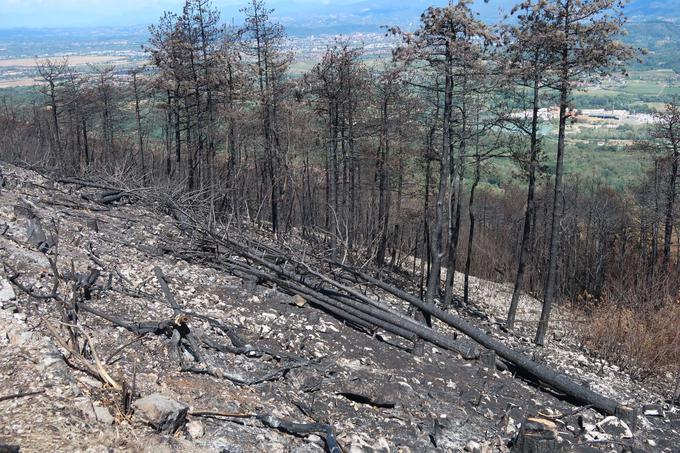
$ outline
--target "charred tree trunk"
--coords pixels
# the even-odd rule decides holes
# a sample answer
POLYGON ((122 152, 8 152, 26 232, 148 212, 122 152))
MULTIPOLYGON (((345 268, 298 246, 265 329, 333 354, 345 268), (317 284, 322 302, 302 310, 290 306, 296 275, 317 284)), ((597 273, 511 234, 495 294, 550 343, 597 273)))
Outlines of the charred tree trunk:
POLYGON ((530 156, 527 193, 527 204, 525 214, 518 260, 518 266, 510 305, 506 324, 506 328, 513 329, 520 295, 523 286, 526 267, 530 251, 531 241, 531 221, 535 214, 535 192, 536 172, 538 164, 538 124, 539 102, 539 81, 535 78, 533 88, 531 133, 530 142, 530 156))
POLYGON ((670 261, 672 236, 674 221, 674 213, 678 172, 680 153, 677 143, 674 136, 674 131, 672 126, 669 131, 670 135, 669 139, 673 147, 673 151, 671 157, 671 172, 667 192, 667 198, 665 212, 663 258, 663 269, 668 269, 670 261))
MULTIPOLYGON (((566 126, 568 117, 567 113, 569 90, 568 48, 563 49, 563 69, 560 92, 558 142, 553 196, 552 217, 550 231, 550 241, 548 251, 548 272, 545 285, 543 305, 540 319, 534 342, 539 345, 544 344, 553 303, 557 295, 557 269, 561 239, 560 227, 563 214, 563 189, 562 184, 564 161, 566 126)), ((564 20, 569 21, 568 15, 564 20)))
POLYGON ((473 182, 470 192, 470 196, 468 205, 469 225, 469 234, 467 248, 464 276, 464 304, 468 306, 469 300, 469 280, 471 264, 473 243, 475 231, 475 216, 473 207, 474 203, 475 192, 479 183, 481 174, 481 161, 478 151, 477 153, 475 163, 475 170, 473 182))

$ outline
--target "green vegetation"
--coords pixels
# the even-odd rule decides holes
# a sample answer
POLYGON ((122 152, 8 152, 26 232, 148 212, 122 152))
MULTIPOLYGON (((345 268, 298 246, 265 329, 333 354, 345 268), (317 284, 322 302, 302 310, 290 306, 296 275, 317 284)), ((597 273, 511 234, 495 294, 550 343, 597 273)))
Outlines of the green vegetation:
POLYGON ((674 96, 680 96, 680 75, 669 69, 649 69, 645 70, 633 70, 625 77, 618 77, 603 81, 597 85, 583 90, 576 94, 574 101, 576 108, 594 108, 623 109, 635 112, 648 112, 662 110, 665 104, 674 96))
MULTIPOLYGON (((565 155, 565 174, 567 178, 598 180, 618 191, 623 191, 638 183, 651 164, 651 159, 639 152, 621 148, 603 146, 596 150, 589 147, 573 146, 567 148, 565 155)), ((509 159, 499 159, 492 161, 492 171, 488 171, 483 175, 482 186, 487 189, 501 189, 510 185, 517 184, 518 180, 516 165, 509 159)), ((549 175, 554 169, 554 156, 549 156, 544 163, 549 175)), ((546 142, 548 147, 554 146, 554 142, 550 140, 546 142)))
POLYGON ((678 42, 677 37, 680 33, 680 23, 676 21, 662 20, 647 20, 643 21, 636 21, 629 23, 626 27, 628 34, 625 39, 627 43, 636 47, 648 50, 648 53, 641 58, 639 62, 632 63, 633 69, 643 69, 656 68, 676 71, 680 71, 680 61, 677 57, 680 50, 680 42, 678 42))

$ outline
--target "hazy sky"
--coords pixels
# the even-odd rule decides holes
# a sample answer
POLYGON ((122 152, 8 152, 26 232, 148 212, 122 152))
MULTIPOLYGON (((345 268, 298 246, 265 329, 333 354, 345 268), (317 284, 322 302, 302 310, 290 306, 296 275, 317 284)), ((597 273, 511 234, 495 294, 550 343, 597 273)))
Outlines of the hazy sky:
MULTIPOLYGON (((0 28, 35 27, 51 27, 141 25, 155 22, 165 10, 180 12, 184 0, 0 0, 0 28)), ((267 0, 268 6, 275 8, 279 17, 287 20, 281 21, 293 23, 299 18, 343 16, 351 15, 358 16, 371 13, 384 14, 392 14, 393 10, 415 12, 422 12, 429 4, 445 4, 447 0, 267 0)), ((239 16, 238 10, 249 0, 213 0, 214 5, 220 10, 225 21, 239 16)), ((495 7, 512 0, 490 0, 487 6, 480 0, 478 4, 489 9, 493 3, 495 7)))
MULTIPOLYGON (((0 0, 0 28, 29 27, 58 27, 112 25, 132 25, 145 24, 156 20, 164 10, 180 11, 184 0, 0 0)), ((269 0, 268 5, 288 14, 311 9, 343 7, 361 2, 359 0, 269 0)), ((222 12, 225 19, 238 15, 238 11, 249 0, 214 0, 214 5, 222 12)), ((391 3, 397 5, 405 0, 395 0, 391 3)))
MULTIPOLYGON (((179 10, 184 1, 178 0, 0 0, 0 27, 4 28, 23 27, 55 27, 113 25, 132 25, 143 24, 156 19, 165 10, 179 10)), ((237 3, 231 0, 220 0, 218 5, 228 7, 237 3)))

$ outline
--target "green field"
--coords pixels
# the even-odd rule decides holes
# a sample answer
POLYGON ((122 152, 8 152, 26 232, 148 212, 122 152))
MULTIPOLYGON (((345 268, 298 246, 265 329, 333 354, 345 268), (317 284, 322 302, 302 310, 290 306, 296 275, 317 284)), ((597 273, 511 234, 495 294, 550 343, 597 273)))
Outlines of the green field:
POLYGON ((624 109, 634 111, 645 111, 662 109, 664 104, 676 96, 680 97, 680 75, 669 69, 657 69, 655 70, 633 70, 629 72, 627 77, 613 77, 591 87, 578 92, 574 95, 576 108, 601 108, 624 109))

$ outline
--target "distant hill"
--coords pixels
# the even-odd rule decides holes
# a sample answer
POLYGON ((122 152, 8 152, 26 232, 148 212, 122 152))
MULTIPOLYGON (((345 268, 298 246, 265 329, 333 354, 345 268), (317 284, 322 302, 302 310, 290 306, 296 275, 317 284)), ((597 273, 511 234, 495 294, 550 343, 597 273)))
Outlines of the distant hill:
MULTIPOLYGON (((347 33, 353 31, 375 31, 384 25, 398 25, 405 28, 415 28, 422 13, 430 6, 442 6, 447 4, 448 0, 414 0, 408 1, 386 0, 359 0, 344 2, 320 2, 302 9, 294 2, 287 4, 275 4, 276 16, 295 34, 347 33)), ((680 0, 631 0, 624 10, 632 22, 659 20, 674 22, 680 22, 680 0)), ((472 7, 482 19, 492 22, 498 21, 520 0, 476 0, 472 7)))
MULTIPOLYGON (((393 0, 360 0, 355 2, 346 2, 326 4, 322 2, 303 10, 293 4, 277 6, 275 14, 286 27, 288 34, 295 36, 302 36, 326 34, 349 34, 357 32, 377 32, 385 25, 398 25, 407 29, 416 29, 421 13, 431 5, 445 5, 447 0, 436 1, 418 0, 400 2, 393 0)), ((635 67, 680 69, 680 0, 633 0, 623 9, 628 17, 626 42, 637 47, 648 49, 649 53, 642 57, 642 63, 635 63, 635 67)), ((478 0, 472 5, 481 18, 490 22, 501 20, 518 0, 490 0, 486 2, 478 0)))
MULTIPOLYGON (((296 33, 334 33, 348 31, 377 31, 381 25, 397 25, 408 28, 416 25, 421 13, 430 5, 446 5, 449 0, 266 0, 267 6, 276 9, 275 16, 296 33)), ((114 27, 138 25, 155 22, 165 9, 180 11, 182 0, 156 0, 152 1, 122 0, 115 2, 85 2, 73 0, 59 2, 13 1, 5 2, 0 15, 0 28, 31 27, 39 28, 50 27, 114 27), (41 8, 31 8, 30 3, 41 3, 41 8)), ((667 19, 680 17, 680 0, 632 0, 626 8, 630 16, 637 19, 660 18, 667 19)), ((503 15, 498 10, 508 11, 520 0, 476 0, 472 6, 484 20, 495 21, 503 15)), ((247 5, 248 0, 214 0, 215 6, 220 9, 225 20, 239 22, 242 18, 241 8, 247 5)))
POLYGON ((632 0, 625 8, 626 13, 633 19, 646 18, 662 18, 666 20, 676 20, 680 19, 680 2, 677 0, 632 0))
MULTIPOLYGON (((412 0, 408 1, 388 0, 361 0, 345 2, 320 3, 302 10, 293 3, 288 5, 277 5, 275 14, 287 28, 290 33, 296 35, 321 34, 328 33, 375 32, 380 30, 382 26, 392 26, 397 25, 406 29, 412 29, 417 27, 421 14, 430 6, 443 6, 447 4, 448 0, 412 0)), ((507 11, 515 3, 507 0, 476 1, 472 9, 478 12, 481 18, 490 21, 495 21, 502 17, 499 11, 503 10, 507 11)))
MULTIPOLYGON (((361 0, 304 2, 298 1, 269 0, 269 4, 275 9, 274 15, 286 28, 287 34, 297 37, 328 34, 335 35, 340 34, 347 35, 360 32, 382 32, 381 27, 397 25, 406 29, 416 29, 421 14, 431 5, 446 5, 448 0, 361 0)), ((138 50, 147 37, 147 24, 137 26, 31 29, 0 29, 0 58, 17 57, 29 57, 60 52, 87 53, 138 50)), ((634 46, 649 49, 650 53, 642 58, 644 67, 680 69, 680 0, 632 0, 624 9, 630 20, 626 27, 629 33, 625 40, 634 46)), ((481 18, 489 22, 497 22, 520 0, 477 0, 472 6, 481 18)), ((233 4, 223 9, 222 16, 225 21, 239 23, 242 18, 237 6, 233 4)), ((160 13, 149 14, 149 23, 155 22, 160 13)), ((141 15, 137 20, 143 20, 141 15)))
POLYGON ((657 68, 672 69, 680 73, 680 21, 676 20, 646 19, 647 20, 633 19, 625 26, 628 34, 623 40, 636 47, 645 49, 649 53, 640 57, 642 63, 637 63, 632 66, 637 67, 657 68))

